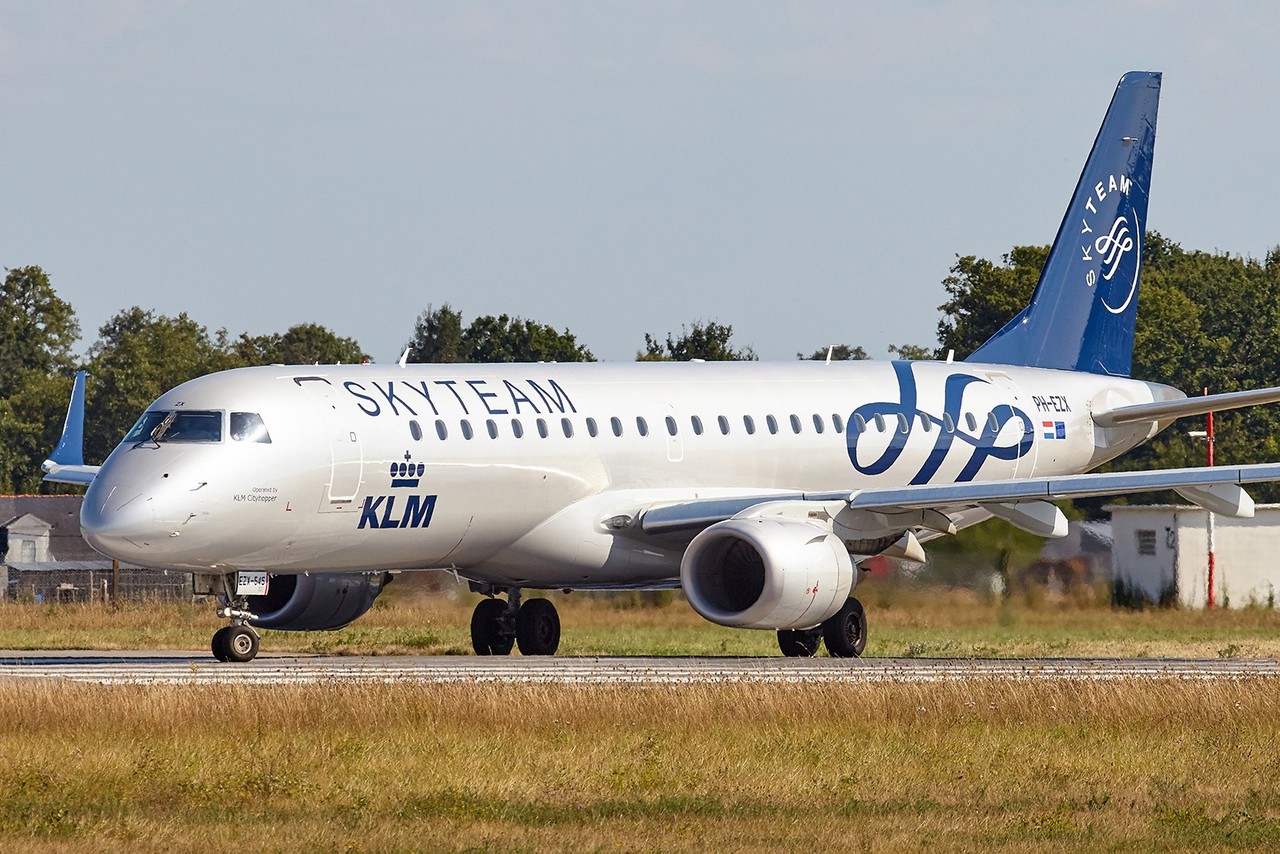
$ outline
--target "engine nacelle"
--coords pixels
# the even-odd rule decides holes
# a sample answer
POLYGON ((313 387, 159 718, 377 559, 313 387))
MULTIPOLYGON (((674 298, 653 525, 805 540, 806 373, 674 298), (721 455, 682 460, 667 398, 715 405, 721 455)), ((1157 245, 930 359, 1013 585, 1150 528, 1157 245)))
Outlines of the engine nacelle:
POLYGON ((785 519, 742 518, 723 521, 708 527, 693 539, 682 558, 681 575, 683 589, 693 608, 706 619, 725 626, 766 629, 800 629, 814 627, 836 613, 846 601, 856 582, 856 574, 851 558, 839 538, 808 523, 785 519))
POLYGON ((300 631, 337 629, 347 625, 369 610, 376 598, 392 577, 386 573, 346 573, 340 574, 314 573, 307 575, 271 575, 266 596, 248 596, 248 610, 259 616, 250 624, 263 628, 300 631))

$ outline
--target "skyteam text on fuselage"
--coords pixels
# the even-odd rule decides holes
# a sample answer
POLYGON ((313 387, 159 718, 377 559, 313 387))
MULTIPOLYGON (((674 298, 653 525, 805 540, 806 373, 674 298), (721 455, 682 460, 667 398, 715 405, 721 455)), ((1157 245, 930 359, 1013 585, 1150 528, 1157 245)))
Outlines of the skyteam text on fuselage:
POLYGON ((1240 484, 1280 479, 1280 465, 1083 475, 1143 442, 1180 416, 1280 400, 1280 388, 1189 399, 1176 389, 1129 378, 1161 77, 1134 71, 1121 79, 1029 305, 964 362, 862 362, 279 366, 234 370, 194 379, 160 396, 98 470, 79 457, 84 378, 78 379, 63 440, 46 465, 49 479, 88 483, 80 524, 89 543, 106 555, 141 566, 195 572, 199 589, 218 594, 228 625, 214 636, 213 653, 222 660, 249 660, 258 650, 256 628, 335 629, 366 611, 393 572, 432 569, 455 571, 485 595, 472 618, 472 644, 480 654, 550 654, 559 644, 559 617, 547 599, 522 599, 522 590, 681 587, 698 613, 722 625, 775 630, 787 655, 859 655, 867 641, 865 614, 852 594, 862 560, 879 553, 922 561, 923 542, 995 516, 1040 535, 1061 536, 1066 522, 1054 499, 1170 488, 1216 512, 1248 516, 1254 506, 1240 484))

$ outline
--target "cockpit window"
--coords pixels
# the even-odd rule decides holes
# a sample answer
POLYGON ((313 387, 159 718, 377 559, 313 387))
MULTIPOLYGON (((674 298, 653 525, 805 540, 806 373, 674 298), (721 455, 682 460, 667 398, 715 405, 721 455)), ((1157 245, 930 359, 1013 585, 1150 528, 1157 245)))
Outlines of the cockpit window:
POLYGON ((222 441, 222 413, 215 411, 149 411, 143 415, 125 438, 124 442, 191 442, 216 443, 222 441))
MULTIPOLYGON (((272 442, 262 417, 257 413, 239 412, 231 412, 230 417, 230 432, 233 440, 238 441, 262 443, 267 444, 272 442)), ((417 423, 413 422, 412 426, 417 428, 417 423)), ((419 429, 418 434, 419 439, 421 434, 419 429)))

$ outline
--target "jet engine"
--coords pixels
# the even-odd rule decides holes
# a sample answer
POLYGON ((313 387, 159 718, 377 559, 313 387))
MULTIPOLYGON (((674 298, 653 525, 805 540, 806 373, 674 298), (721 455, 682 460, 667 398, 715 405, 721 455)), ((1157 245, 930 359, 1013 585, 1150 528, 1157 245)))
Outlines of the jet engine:
POLYGON ((811 524, 789 519, 740 518, 723 521, 706 528, 692 540, 683 557, 681 567, 682 588, 695 611, 710 621, 730 627, 769 629, 802 629, 815 627, 842 608, 856 582, 856 572, 848 552, 838 537, 811 524))
POLYGON ((297 631, 338 629, 350 623, 370 609, 374 601, 391 578, 389 573, 351 573, 335 574, 321 573, 302 575, 271 575, 266 596, 248 596, 248 610, 259 616, 250 622, 254 627, 297 631))

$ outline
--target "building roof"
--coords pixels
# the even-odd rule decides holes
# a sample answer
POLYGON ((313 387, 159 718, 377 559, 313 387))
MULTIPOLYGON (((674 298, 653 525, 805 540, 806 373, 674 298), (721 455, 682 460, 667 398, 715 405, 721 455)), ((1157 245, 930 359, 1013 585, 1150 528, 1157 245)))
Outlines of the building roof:
POLYGON ((80 534, 80 509, 84 495, 22 495, 17 496, 0 496, 0 520, 5 520, 0 527, 6 526, 14 520, 27 515, 36 517, 49 525, 49 552, 52 559, 63 561, 102 561, 102 556, 90 547, 80 534))

